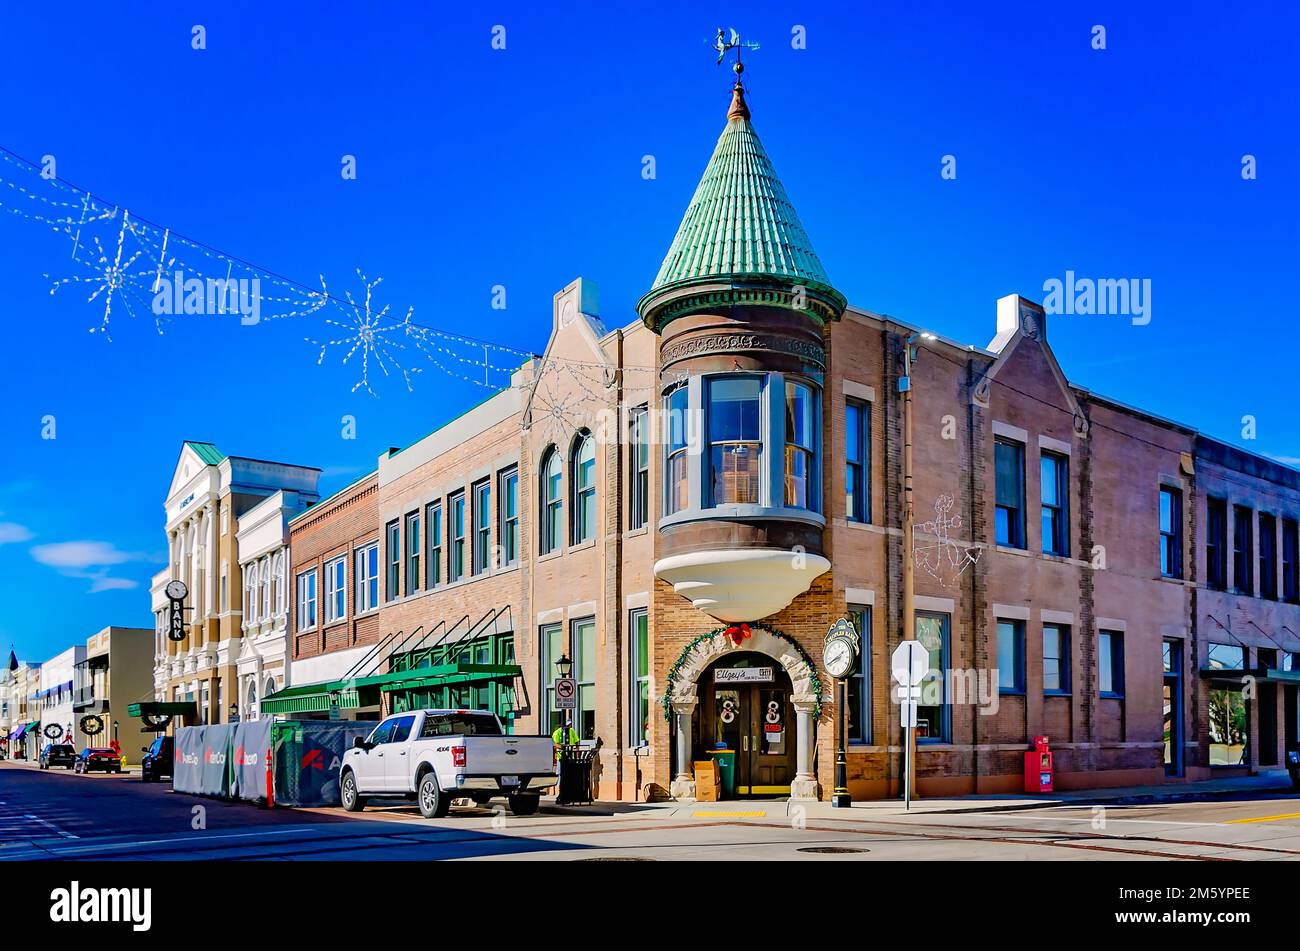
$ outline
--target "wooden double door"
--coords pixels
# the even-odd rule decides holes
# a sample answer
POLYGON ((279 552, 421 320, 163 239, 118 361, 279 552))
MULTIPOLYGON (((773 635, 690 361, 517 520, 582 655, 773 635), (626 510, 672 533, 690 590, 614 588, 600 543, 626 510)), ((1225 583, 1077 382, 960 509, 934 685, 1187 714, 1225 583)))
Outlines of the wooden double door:
POLYGON ((696 759, 708 759, 720 743, 734 752, 735 770, 734 795, 739 798, 788 795, 795 772, 795 722, 789 677, 772 658, 756 654, 744 654, 727 658, 705 671, 698 693, 701 698, 702 715, 696 719, 698 730, 694 745, 696 759))

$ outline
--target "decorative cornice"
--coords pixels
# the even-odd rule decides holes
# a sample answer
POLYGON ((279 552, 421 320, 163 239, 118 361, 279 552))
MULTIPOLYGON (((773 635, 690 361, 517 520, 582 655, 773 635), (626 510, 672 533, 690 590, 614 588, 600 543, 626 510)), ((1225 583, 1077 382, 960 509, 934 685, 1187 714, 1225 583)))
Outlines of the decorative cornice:
POLYGON ((818 344, 782 335, 737 332, 694 337, 665 346, 660 353, 663 367, 689 358, 708 355, 764 351, 791 355, 815 364, 825 370, 825 349, 818 344))

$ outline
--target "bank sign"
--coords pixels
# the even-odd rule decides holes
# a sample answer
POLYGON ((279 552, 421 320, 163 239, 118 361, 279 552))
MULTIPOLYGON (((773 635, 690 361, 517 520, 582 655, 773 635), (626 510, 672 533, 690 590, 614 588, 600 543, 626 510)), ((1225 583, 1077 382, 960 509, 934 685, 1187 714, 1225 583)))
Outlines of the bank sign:
POLYGON ((774 680, 774 669, 768 665, 767 667, 721 668, 714 671, 714 684, 743 683, 768 683, 774 680))

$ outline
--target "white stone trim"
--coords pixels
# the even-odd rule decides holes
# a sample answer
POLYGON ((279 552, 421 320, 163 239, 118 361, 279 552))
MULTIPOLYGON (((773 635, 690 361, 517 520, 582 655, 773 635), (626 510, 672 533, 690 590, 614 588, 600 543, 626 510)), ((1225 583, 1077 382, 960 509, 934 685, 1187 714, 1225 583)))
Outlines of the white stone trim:
POLYGON ((567 609, 568 616, 571 618, 580 618, 590 616, 594 616, 597 610, 597 601, 585 601, 569 605, 567 609))
POLYGON ((1017 441, 1026 446, 1030 443, 1027 431, 1024 429, 999 420, 992 421, 992 430, 995 437, 1000 436, 1017 441))
POLYGON ((1039 434, 1038 439, 1039 449, 1070 456, 1072 449, 1071 444, 1045 435, 1039 434))
POLYGON ((1120 619, 1097 617, 1094 621, 1094 628, 1098 631, 1103 629, 1116 631, 1122 633, 1126 633, 1126 620, 1120 619))
POLYGON ((626 596, 625 601, 625 608, 628 610, 639 608, 649 608, 649 592, 638 592, 626 596))
POLYGON ((842 381, 843 395, 875 404, 876 400, 876 393, 873 386, 846 379, 842 381))
POLYGON ((540 625, 564 620, 565 614, 564 609, 560 608, 537 612, 537 623, 540 625))
POLYGON ((950 598, 923 596, 914 596, 914 610, 951 614, 955 614, 955 601, 950 598))
POLYGON ((875 607, 875 594, 874 590, 870 589, 851 587, 845 587, 845 593, 847 604, 875 607))
POLYGON ((1054 610, 1044 609, 1040 611, 1040 619, 1043 624, 1056 624, 1074 626, 1075 622, 1075 617, 1073 613, 1054 610))
POLYGON ((989 607, 995 619, 1003 619, 1028 621, 1030 617, 1030 609, 1026 606, 1016 605, 1000 604, 994 603, 989 607))

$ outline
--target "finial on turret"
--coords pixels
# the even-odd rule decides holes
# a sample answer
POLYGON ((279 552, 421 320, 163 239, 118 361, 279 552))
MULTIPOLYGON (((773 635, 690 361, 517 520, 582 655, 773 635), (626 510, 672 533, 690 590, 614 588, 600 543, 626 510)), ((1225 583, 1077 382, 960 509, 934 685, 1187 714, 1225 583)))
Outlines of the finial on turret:
POLYGON ((732 68, 736 76, 736 80, 733 90, 733 99, 727 115, 728 120, 740 118, 748 119, 750 115, 744 96, 742 77, 744 70, 741 54, 743 49, 758 50, 760 45, 755 41, 742 41, 738 33, 732 28, 728 40, 725 30, 719 26, 713 46, 718 53, 717 62, 720 66, 728 51, 735 50, 736 58, 732 68))

